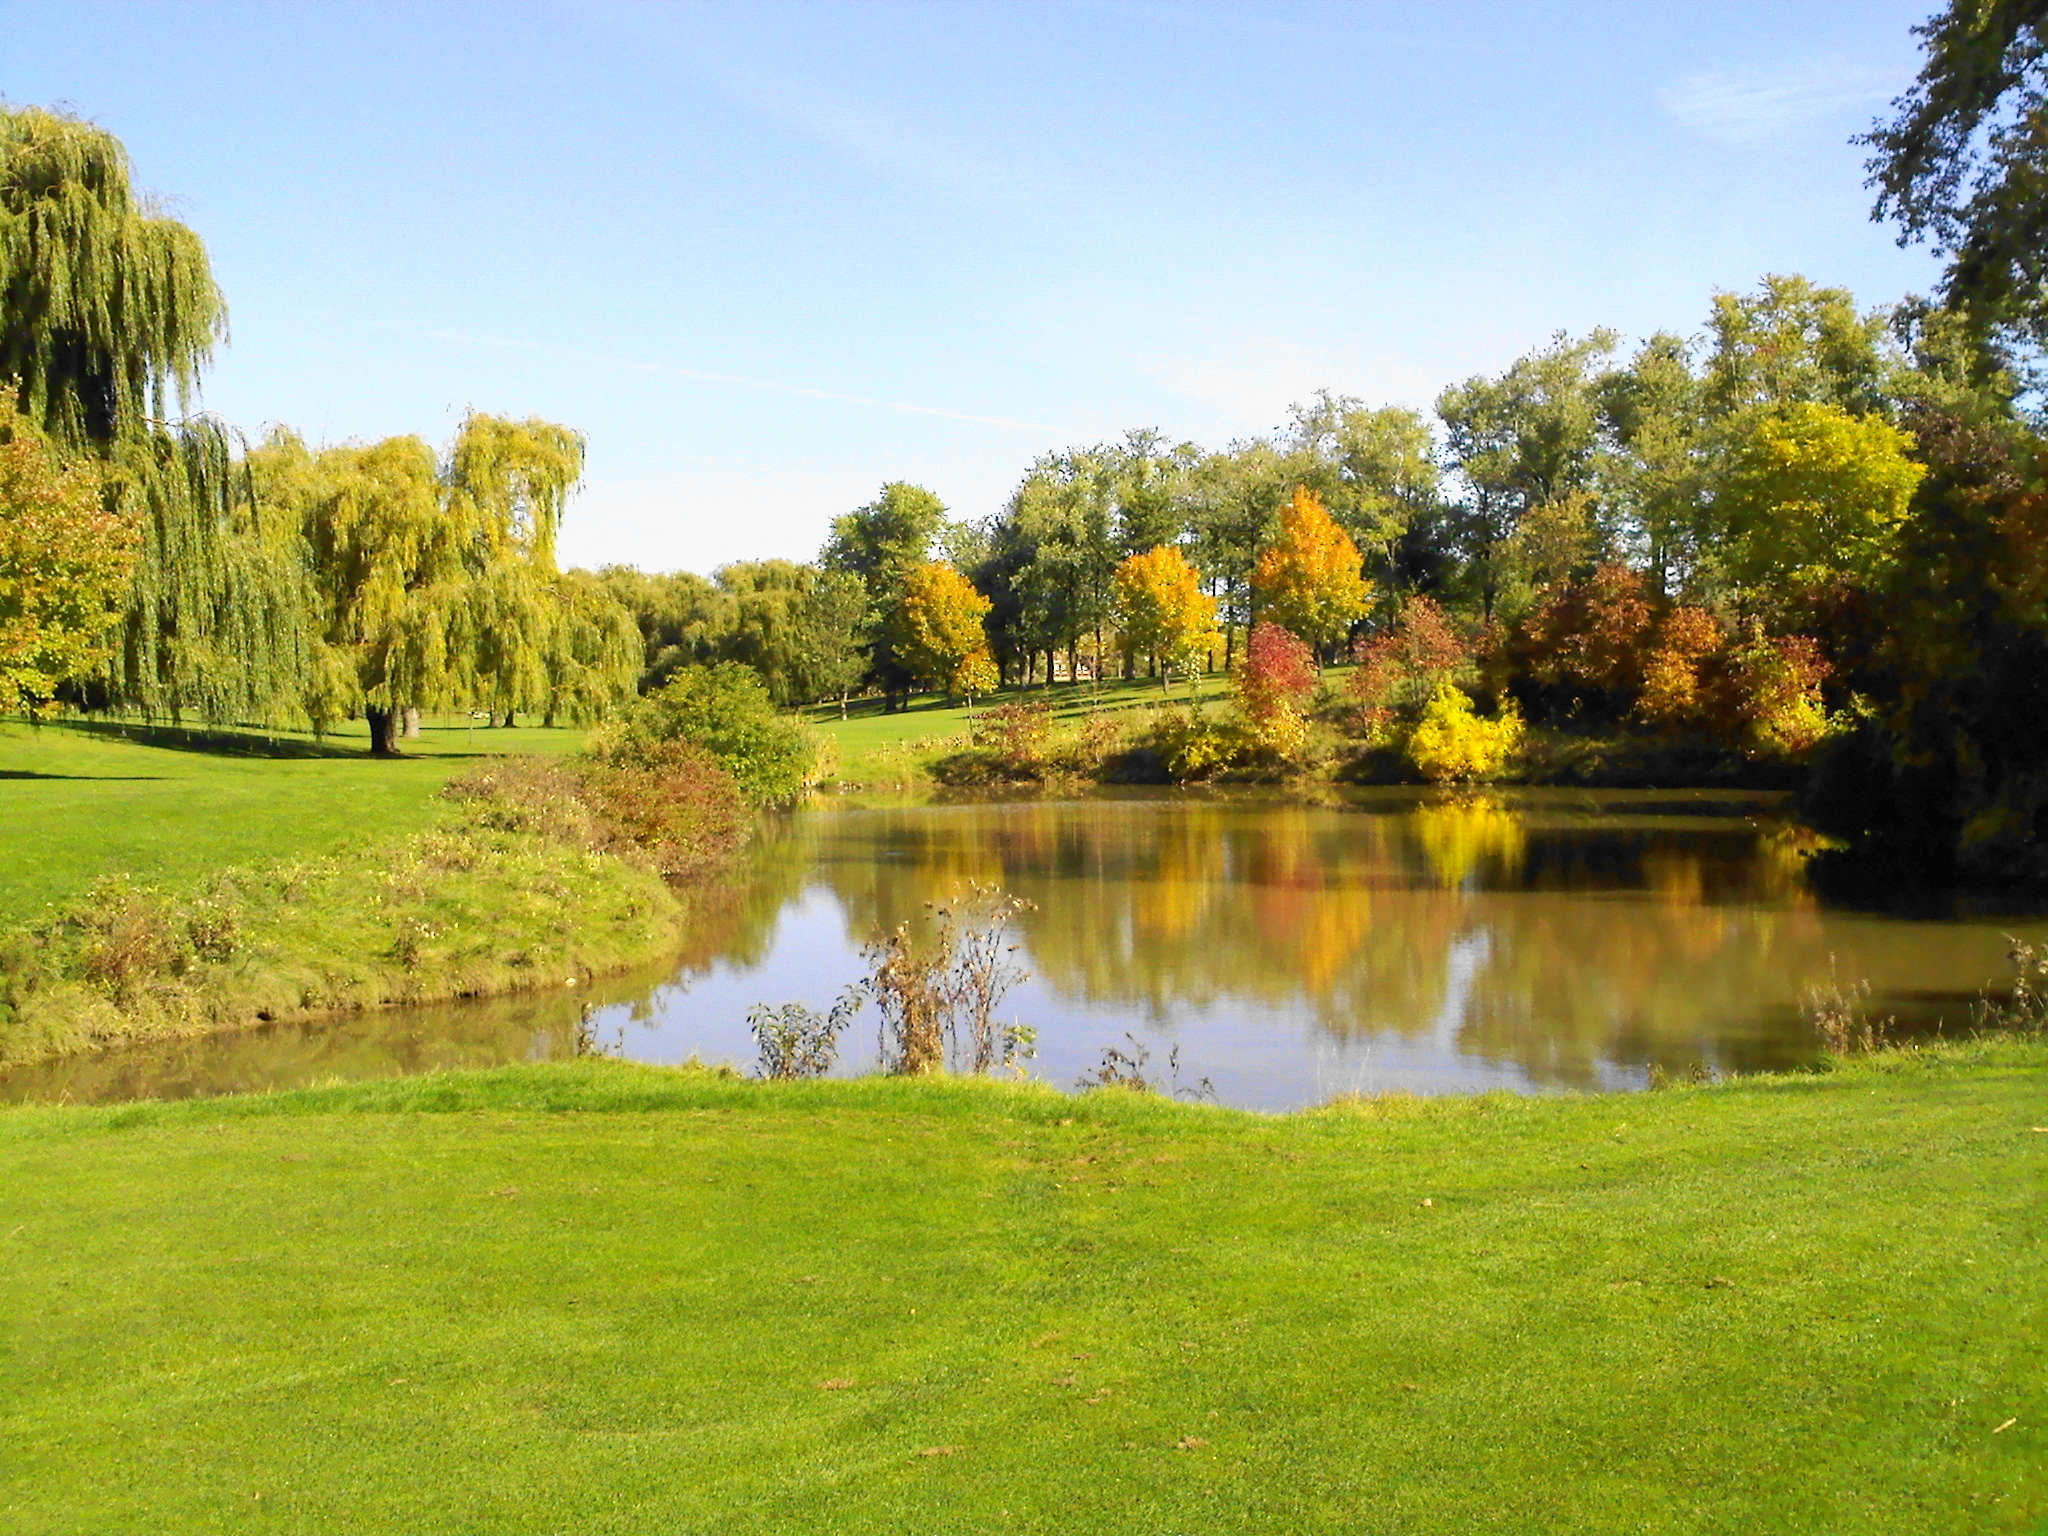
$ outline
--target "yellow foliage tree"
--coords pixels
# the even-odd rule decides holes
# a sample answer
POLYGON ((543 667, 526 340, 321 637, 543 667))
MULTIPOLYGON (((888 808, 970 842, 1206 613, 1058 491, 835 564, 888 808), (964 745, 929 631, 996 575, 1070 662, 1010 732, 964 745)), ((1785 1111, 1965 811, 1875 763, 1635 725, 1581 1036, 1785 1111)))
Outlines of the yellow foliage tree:
POLYGON ((1177 549, 1163 545, 1127 558, 1116 568, 1113 584, 1114 611, 1127 647, 1155 658, 1163 689, 1172 673, 1190 675, 1199 670, 1206 652, 1223 642, 1216 628, 1216 601, 1201 590, 1199 574, 1177 549))
POLYGON ((955 694, 970 694, 994 687, 997 679, 983 623, 992 605, 957 569, 939 562, 924 562, 912 567, 905 577, 902 605, 896 619, 894 639, 896 652, 922 686, 955 694))
POLYGON ((1363 575, 1361 556, 1352 540, 1330 515, 1318 495, 1304 488, 1297 488, 1289 505, 1281 510, 1278 537, 1260 554, 1252 579, 1261 603, 1260 617, 1281 625, 1309 643, 1320 657, 1347 633, 1350 624, 1366 612, 1372 585, 1363 575))
POLYGON ((1408 741, 1407 754, 1410 763, 1425 777, 1434 782, 1480 782, 1496 778, 1510 757, 1521 747, 1524 732, 1522 720, 1511 703, 1505 704, 1497 720, 1479 718, 1469 697, 1453 683, 1443 682, 1438 685, 1408 741))

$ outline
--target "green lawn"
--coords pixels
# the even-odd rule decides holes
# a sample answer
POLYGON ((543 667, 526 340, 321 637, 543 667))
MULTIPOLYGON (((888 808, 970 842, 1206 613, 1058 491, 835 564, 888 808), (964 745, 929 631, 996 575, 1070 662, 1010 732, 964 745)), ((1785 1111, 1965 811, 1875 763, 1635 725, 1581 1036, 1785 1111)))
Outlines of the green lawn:
POLYGON ((984 1083, 875 1081, 772 1087, 605 1061, 175 1105, 0 1111, 0 1526, 12 1533, 263 1531, 319 1533, 1040 1532, 2039 1532, 2048 1518, 2048 1253, 2048 1047, 2012 1042, 1885 1059, 1829 1074, 1619 1097, 1460 1100, 1276 1117, 984 1083))
POLYGON ((145 880, 190 881, 218 867, 324 854, 348 844, 405 836, 432 817, 437 790, 473 754, 563 750, 581 741, 581 732, 524 728, 472 731, 460 721, 430 721, 401 762, 372 761, 360 722, 318 741, 304 734, 196 733, 66 723, 34 728, 15 722, 0 727, 0 926, 29 918, 107 873, 125 872, 145 880))

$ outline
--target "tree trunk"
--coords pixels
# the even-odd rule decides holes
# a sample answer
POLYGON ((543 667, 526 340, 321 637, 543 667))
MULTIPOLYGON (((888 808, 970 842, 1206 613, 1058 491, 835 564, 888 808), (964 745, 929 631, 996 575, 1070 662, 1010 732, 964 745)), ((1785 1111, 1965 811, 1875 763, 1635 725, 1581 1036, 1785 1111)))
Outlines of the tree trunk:
POLYGON ((508 729, 515 727, 515 712, 508 709, 503 720, 503 726, 508 729))
POLYGON ((400 755, 398 743, 402 717, 398 711, 366 708, 365 716, 369 731, 371 756, 381 758, 392 758, 400 755))
POLYGON ((420 709, 408 706, 402 712, 403 725, 402 734, 403 739, 416 739, 420 736, 421 724, 420 709))

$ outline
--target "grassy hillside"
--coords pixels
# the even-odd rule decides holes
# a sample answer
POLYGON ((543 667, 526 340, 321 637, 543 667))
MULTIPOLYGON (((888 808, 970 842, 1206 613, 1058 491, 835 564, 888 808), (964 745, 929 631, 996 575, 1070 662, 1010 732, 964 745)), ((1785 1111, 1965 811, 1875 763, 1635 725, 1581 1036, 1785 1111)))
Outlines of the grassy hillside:
POLYGON ((398 762, 371 761, 360 722, 320 740, 296 734, 199 733, 67 723, 34 728, 10 721, 0 730, 0 927, 31 918, 107 874, 126 873, 149 882, 189 883, 225 866, 260 865, 280 858, 318 856, 343 846, 404 837, 428 824, 441 786, 473 753, 562 751, 581 740, 580 732, 520 728, 470 731, 462 722, 430 722, 398 762))
POLYGON ((1274 1119, 1111 1093, 1072 1099, 1026 1085, 885 1081, 775 1086, 600 1061, 189 1104, 0 1111, 0 1371, 0 1524, 12 1532, 1173 1532, 2023 1532, 2048 1519, 2048 1386, 2038 1369, 2048 1312, 2048 1051, 2008 1042, 1886 1058, 1825 1075, 1589 1099, 1398 1101, 1274 1119))

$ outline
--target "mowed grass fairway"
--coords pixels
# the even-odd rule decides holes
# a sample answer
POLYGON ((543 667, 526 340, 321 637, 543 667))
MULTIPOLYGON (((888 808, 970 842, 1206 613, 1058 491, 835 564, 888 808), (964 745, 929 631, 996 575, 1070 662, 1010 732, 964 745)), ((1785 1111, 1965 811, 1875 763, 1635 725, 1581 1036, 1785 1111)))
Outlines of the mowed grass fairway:
POLYGON ((50 905, 76 895, 101 876, 124 873, 144 882, 189 883, 221 867, 261 865, 283 859, 312 857, 417 832, 435 816, 439 788, 472 757, 493 753, 564 751, 580 743, 582 732, 523 728, 470 731, 460 724, 429 722, 398 761, 371 761, 363 728, 359 721, 318 741, 302 734, 191 733, 98 725, 0 723, 0 927, 34 918, 50 905))
POLYGON ((0 1526, 11 1533, 152 1532, 1826 1532, 2037 1532, 2048 1518, 2048 1262, 2048 1048, 2012 1043, 1943 1048, 1818 1075, 1629 1096, 1403 1102, 1285 1117, 960 1081, 766 1085, 604 1061, 173 1105, 0 1112, 0 1526))

